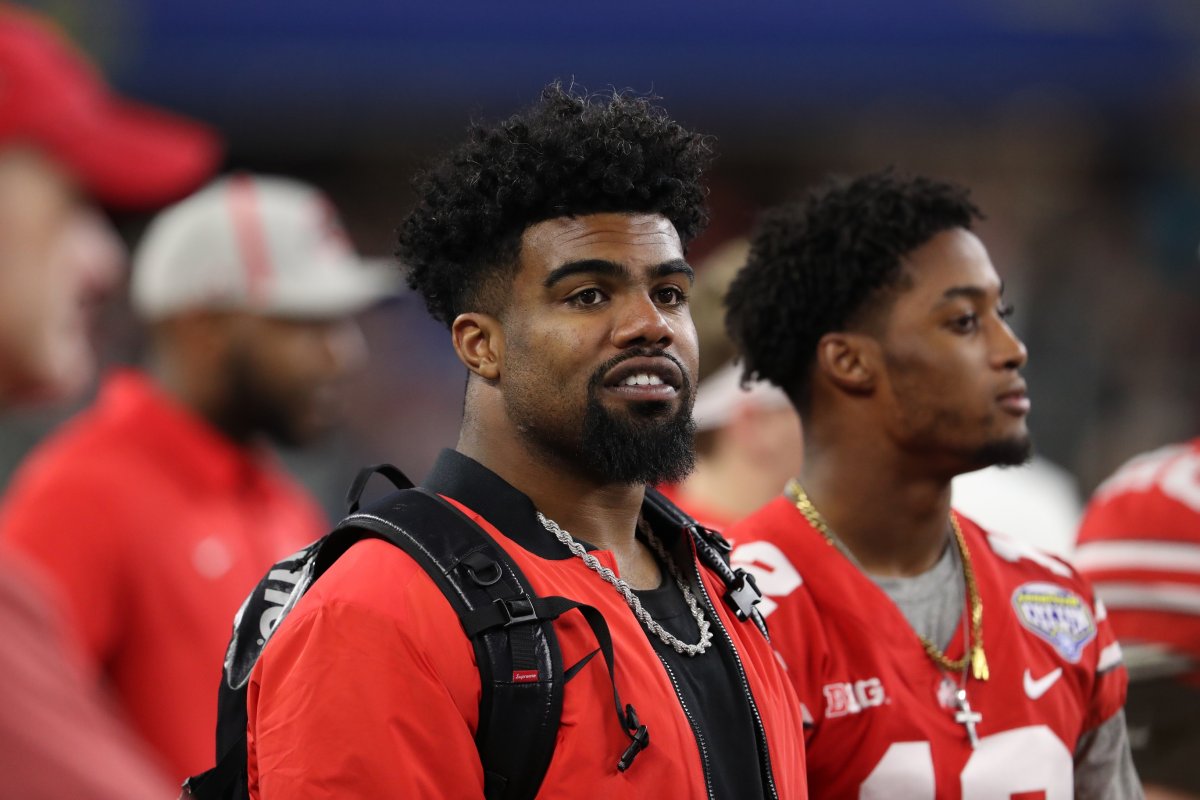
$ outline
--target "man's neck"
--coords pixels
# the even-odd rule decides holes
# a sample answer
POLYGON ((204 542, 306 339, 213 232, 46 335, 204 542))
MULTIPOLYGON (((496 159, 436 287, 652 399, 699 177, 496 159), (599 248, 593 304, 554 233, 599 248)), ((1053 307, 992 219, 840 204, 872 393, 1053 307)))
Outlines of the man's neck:
POLYGON ((166 396, 220 433, 233 444, 239 447, 250 448, 257 438, 257 431, 243 418, 235 414, 221 414, 217 393, 217 381, 202 379, 182 366, 180 360, 154 354, 144 367, 144 372, 166 396))
POLYGON ((497 442, 498 428, 492 428, 486 435, 478 435, 478 430, 465 425, 455 449, 480 463, 530 498, 536 508, 575 538, 602 550, 611 551, 622 575, 634 588, 651 588, 659 584, 659 573, 652 556, 636 538, 637 523, 645 491, 644 487, 601 482, 580 472, 577 465, 536 450, 515 436, 497 442))
POLYGON ((842 541, 868 573, 880 576, 908 576, 920 574, 933 567, 944 550, 949 537, 950 479, 922 474, 917 467, 901 456, 881 450, 874 442, 861 439, 857 442, 838 442, 836 447, 806 439, 805 463, 798 479, 814 505, 836 536, 842 541))

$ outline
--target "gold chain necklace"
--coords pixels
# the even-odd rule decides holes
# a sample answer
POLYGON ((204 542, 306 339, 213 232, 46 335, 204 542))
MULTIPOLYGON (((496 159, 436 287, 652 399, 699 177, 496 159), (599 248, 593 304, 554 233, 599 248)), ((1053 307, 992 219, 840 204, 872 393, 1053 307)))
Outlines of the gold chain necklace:
MULTIPOLYGON (((983 646, 982 625, 983 607, 976 583, 971 560, 962 531, 955 517, 951 513, 950 522, 961 558, 968 598, 970 618, 970 636, 968 653, 959 659, 950 659, 928 639, 918 634, 926 654, 936 663, 949 672, 962 672, 970 661, 973 676, 978 680, 986 681, 990 675, 983 646)), ((813 528, 817 530, 831 546, 838 546, 831 529, 797 480, 792 479, 787 483, 786 494, 813 528)))

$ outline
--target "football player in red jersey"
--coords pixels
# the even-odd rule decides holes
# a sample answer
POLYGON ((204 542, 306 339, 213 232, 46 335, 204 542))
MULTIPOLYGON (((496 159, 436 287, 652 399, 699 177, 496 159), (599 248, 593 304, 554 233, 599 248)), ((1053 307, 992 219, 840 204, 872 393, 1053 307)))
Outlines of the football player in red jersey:
POLYGON ((1200 437, 1189 442, 1160 448, 1130 460, 1096 490, 1081 526, 1074 562, 1093 584, 1110 611, 1113 628, 1128 656, 1130 675, 1128 718, 1134 761, 1145 783, 1148 798, 1200 798, 1200 766, 1195 762, 1200 751, 1200 437))
POLYGON ((745 377, 765 378, 783 388, 804 419, 804 467, 784 494, 730 530, 736 564, 753 569, 764 592, 772 635, 805 708, 808 773, 812 796, 925 800, 935 798, 1135 798, 1143 796, 1129 754, 1122 709, 1127 681, 1119 647, 1089 585, 1066 563, 981 529, 949 508, 952 477, 993 464, 1021 464, 1031 452, 1026 420, 1030 405, 1020 373, 1028 354, 1007 323, 1000 279, 971 224, 980 214, 960 187, 923 178, 904 178, 889 171, 831 185, 802 204, 769 213, 727 298, 727 325, 744 358, 745 377))

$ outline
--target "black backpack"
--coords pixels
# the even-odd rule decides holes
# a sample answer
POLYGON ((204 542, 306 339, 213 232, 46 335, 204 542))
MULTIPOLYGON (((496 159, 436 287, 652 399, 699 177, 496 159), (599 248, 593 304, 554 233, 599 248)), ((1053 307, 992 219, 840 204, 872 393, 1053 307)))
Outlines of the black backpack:
MULTIPOLYGON (((632 705, 623 705, 615 687, 612 637, 601 613, 593 607, 563 597, 538 597, 516 564, 486 532, 435 493, 415 486, 395 466, 379 465, 362 469, 348 492, 349 513, 333 531, 297 553, 273 565, 236 613, 218 697, 217 766, 184 782, 181 798, 200 800, 248 800, 246 683, 272 632, 316 579, 356 542, 377 537, 400 547, 429 574, 455 611, 475 650, 482 688, 477 743, 485 775, 485 797, 489 800, 531 800, 537 793, 554 751, 566 680, 552 620, 576 608, 592 628, 608 670, 617 717, 631 742, 616 763, 623 772, 649 743, 649 734, 632 705), (359 504, 368 479, 377 472, 388 478, 399 490, 362 509, 359 504)), ((729 544, 717 533, 703 528, 654 489, 647 489, 643 512, 652 526, 664 525, 687 531, 702 562, 715 571, 726 585, 724 599, 740 621, 753 620, 765 636, 766 626, 755 605, 762 598, 751 574, 728 565, 729 544)), ((590 655, 570 670, 575 673, 591 659, 590 655)))

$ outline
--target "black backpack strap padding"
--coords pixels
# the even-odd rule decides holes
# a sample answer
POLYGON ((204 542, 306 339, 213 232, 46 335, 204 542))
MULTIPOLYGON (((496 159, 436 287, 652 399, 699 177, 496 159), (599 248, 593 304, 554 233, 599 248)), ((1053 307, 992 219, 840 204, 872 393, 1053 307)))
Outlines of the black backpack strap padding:
MULTIPOLYGON (((517 625, 534 620, 553 620, 570 610, 578 610, 590 627, 599 645, 598 650, 591 653, 580 663, 587 663, 596 652, 601 653, 605 662, 613 692, 614 705, 619 723, 631 742, 618 761, 618 769, 623 772, 631 766, 636 755, 648 746, 649 736, 646 726, 641 724, 632 705, 622 703, 615 682, 615 659, 611 633, 601 612, 595 607, 558 596, 545 598, 521 598, 514 602, 497 599, 492 605, 475 609, 462 617, 463 628, 472 639, 484 631, 517 625)), ((516 646, 514 641, 514 663, 516 646)))
MULTIPOLYGON (((399 546, 427 572, 464 623, 482 614, 508 614, 501 625, 478 626, 472 640, 481 681, 480 721, 475 737, 485 775, 485 796, 490 800, 524 800, 535 797, 553 754, 563 702, 563 666, 552 619, 567 609, 558 610, 550 605, 557 598, 538 598, 517 565, 483 530, 451 504, 432 493, 420 488, 397 492, 343 519, 329 539, 342 535, 361 538, 361 531, 369 531, 399 546), (534 604, 542 614, 533 613, 534 604)), ((318 571, 326 560, 324 551, 318 558, 318 571)))
MULTIPOLYGON (((488 535, 451 504, 423 488, 398 493, 344 520, 338 528, 364 528, 380 534, 404 549, 430 574, 456 611, 466 634, 474 643, 481 680, 481 715, 476 738, 486 777, 486 798, 534 797, 552 757, 562 705, 565 676, 552 621, 571 609, 580 612, 595 636, 607 667, 617 718, 630 743, 618 760, 618 770, 625 771, 648 745, 649 735, 632 705, 622 704, 615 682, 615 658, 610 631, 599 609, 564 597, 538 597, 515 563, 488 535), (396 539, 398 503, 414 503, 434 503, 456 515, 468 528, 420 528, 438 532, 415 551, 396 539), (535 687, 539 690, 538 704, 529 699, 535 687), (548 719, 535 713, 539 707, 551 715, 548 719)), ((404 509, 405 522, 427 526, 434 520, 414 521, 412 507, 404 509)), ((414 545, 419 543, 406 531, 402 531, 414 545)))
MULTIPOLYGON (((219 703, 217 767, 185 781, 182 796, 203 800, 247 800, 246 680, 276 625, 313 583, 354 544, 366 538, 382 538, 407 552, 433 580, 457 614, 474 647, 481 684, 480 716, 476 739, 485 774, 486 800, 532 800, 538 791, 553 754, 562 707, 565 678, 553 620, 570 610, 580 611, 600 646, 572 669, 574 674, 599 651, 606 664, 617 718, 630 743, 616 763, 623 772, 649 743, 649 734, 632 705, 623 705, 617 690, 611 633, 598 609, 563 597, 538 597, 515 563, 486 532, 451 504, 423 489, 405 488, 346 518, 329 534, 298 553, 277 563, 248 597, 237 617, 222 679, 219 703)), ((368 479, 378 471, 398 485, 408 481, 395 468, 371 467, 359 472, 348 501, 356 511, 368 479)))
POLYGON ((196 776, 190 777, 183 783, 179 800, 205 800, 209 798, 219 798, 223 800, 249 800, 246 734, 243 732, 240 742, 236 742, 221 757, 215 767, 196 776))
MULTIPOLYGON (((341 521, 332 532, 301 552, 275 565, 252 592, 238 615, 222 681, 219 703, 217 767, 185 781, 182 796, 206 800, 248 800, 245 680, 266 643, 259 633, 261 612, 266 609, 280 621, 303 592, 357 542, 367 538, 381 538, 402 549, 429 575, 462 621, 479 609, 496 610, 498 601, 518 609, 501 625, 479 630, 472 639, 481 681, 480 721, 475 737, 485 773, 485 795, 488 800, 533 800, 553 754, 561 712, 564 680, 560 651, 551 620, 568 607, 546 604, 563 598, 538 598, 513 561, 482 529, 446 501, 421 489, 407 489, 394 493, 341 521), (521 601, 536 603, 543 616, 520 613, 521 601), (277 577, 284 572, 296 589, 289 595, 277 577)), ((352 505, 375 469, 361 471, 352 505)))
MULTIPOLYGON (((216 766, 202 773, 188 778, 183 784, 181 797, 197 800, 249 800, 247 766, 246 683, 270 636, 294 603, 325 570, 355 543, 365 538, 378 538, 374 532, 356 529, 347 529, 328 534, 297 553, 273 565, 246 599, 236 618, 219 686, 216 740, 216 766), (263 633, 268 614, 273 620, 269 632, 263 633)), ((363 486, 376 468, 368 468, 358 474, 363 486)))
POLYGON ((723 599, 739 621, 752 620, 766 638, 770 638, 766 622, 757 606, 763 595, 758 588, 754 576, 742 568, 733 569, 727 559, 732 546, 719 532, 703 527, 653 487, 646 487, 645 503, 654 512, 664 517, 668 523, 687 532, 695 546, 698 558, 721 579, 725 586, 723 599))

